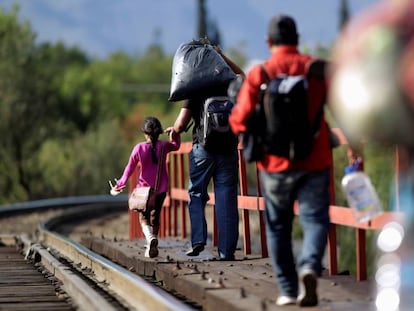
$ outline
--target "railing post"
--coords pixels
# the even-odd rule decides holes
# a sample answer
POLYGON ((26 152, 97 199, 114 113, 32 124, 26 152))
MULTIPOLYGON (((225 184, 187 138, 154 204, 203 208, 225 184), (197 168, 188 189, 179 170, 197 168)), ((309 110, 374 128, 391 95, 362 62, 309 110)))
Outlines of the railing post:
MULTIPOLYGON (((242 213, 242 220, 243 236, 244 252, 246 255, 251 253, 251 243, 250 226, 249 211, 243 208, 242 213)), ((239 145, 238 152, 239 174, 240 195, 247 196, 248 194, 247 176, 246 169, 246 164, 240 147, 239 145)))
POLYGON ((328 238, 328 254, 329 254, 328 258, 328 262, 329 268, 328 266, 329 271, 329 275, 335 275, 338 273, 337 252, 337 242, 336 225, 331 223, 330 226, 328 238))
POLYGON ((166 235, 167 229, 166 231, 167 226, 166 221, 167 223, 166 209, 165 211, 164 207, 163 207, 160 214, 160 223, 158 236, 160 237, 164 237, 168 236, 166 235))
MULTIPOLYGON (((328 236, 328 263, 329 267, 328 267, 330 275, 335 275, 338 273, 338 269, 337 246, 337 236, 336 225, 331 223, 328 236)), ((335 187, 334 176, 334 165, 332 165, 330 172, 330 204, 334 206, 336 199, 335 187)))
POLYGON ((361 229, 357 228, 356 231, 356 247, 357 269, 357 279, 358 281, 362 281, 367 279, 366 262, 366 233, 364 229, 361 229))
MULTIPOLYGON (((164 224, 164 236, 171 236, 172 230, 172 222, 176 223, 176 220, 172 220, 173 215, 172 214, 172 205, 170 199, 171 198, 167 195, 164 201, 161 213, 165 215, 164 218, 165 219, 164 224), (168 204, 167 205, 167 200, 169 200, 168 204)), ((168 174, 170 173, 170 157, 167 153, 166 161, 166 165, 168 174)), ((161 223, 161 218, 160 221, 161 223)))
MULTIPOLYGON (((144 237, 141 228, 139 221, 138 213, 130 210, 128 207, 129 215, 129 225, 130 223, 129 230, 129 238, 132 239, 144 237)), ((129 183, 129 193, 132 193, 133 189, 136 187, 138 170, 139 168, 137 167, 134 172, 130 178, 129 183)))
MULTIPOLYGON (((177 186, 178 182, 178 176, 177 171, 178 173, 177 160, 177 155, 172 155, 172 154, 167 158, 169 159, 168 164, 170 180, 171 180, 170 187, 171 189, 171 184, 175 187, 177 186)), ((172 235, 177 237, 178 233, 178 205, 176 201, 171 199, 170 195, 169 197, 169 203, 170 209, 172 209, 173 216, 172 221, 172 235)))
MULTIPOLYGON (((177 159, 177 155, 175 154, 171 154, 168 168, 169 167, 170 187, 171 188, 172 187, 176 188, 178 184, 178 172, 177 159)), ((173 228, 174 236, 177 236, 177 217, 176 213, 177 209, 177 202, 171 198, 170 199, 170 203, 175 213, 173 220, 173 228)))
POLYGON ((266 236, 265 205, 264 197, 262 195, 259 174, 257 167, 256 168, 256 181, 257 203, 257 209, 259 213, 260 235, 261 245, 262 257, 264 258, 268 257, 267 237, 266 236))
POLYGON ((265 203, 262 194, 258 168, 256 166, 256 182, 257 202, 257 209, 259 213, 260 233, 262 256, 264 258, 268 257, 268 253, 267 242, 266 232, 265 209, 265 203))
POLYGON ((268 251, 266 237, 266 227, 264 211, 260 210, 259 213, 259 217, 261 232, 260 231, 261 239, 261 244, 262 256, 263 258, 267 258, 269 255, 268 256, 268 251))
MULTIPOLYGON (((181 223, 181 238, 183 239, 187 238, 187 232, 186 221, 187 223, 186 216, 186 208, 185 210, 186 205, 184 201, 180 201, 179 207, 180 205, 181 223)), ((185 175, 184 154, 180 154, 179 157, 179 171, 178 173, 180 177, 180 188, 183 189, 185 188, 185 180, 186 176, 185 175)), ((189 159, 188 157, 188 161, 189 163, 189 159)))

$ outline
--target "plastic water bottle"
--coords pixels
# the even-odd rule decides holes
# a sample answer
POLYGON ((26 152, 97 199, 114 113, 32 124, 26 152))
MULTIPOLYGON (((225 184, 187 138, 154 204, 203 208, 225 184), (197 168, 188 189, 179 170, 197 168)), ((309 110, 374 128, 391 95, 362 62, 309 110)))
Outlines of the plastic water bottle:
POLYGON ((362 223, 370 220, 382 212, 382 207, 377 194, 368 176, 362 171, 357 171, 358 164, 354 165, 348 166, 345 169, 345 175, 342 180, 341 184, 349 205, 353 210, 354 215, 357 221, 362 223))

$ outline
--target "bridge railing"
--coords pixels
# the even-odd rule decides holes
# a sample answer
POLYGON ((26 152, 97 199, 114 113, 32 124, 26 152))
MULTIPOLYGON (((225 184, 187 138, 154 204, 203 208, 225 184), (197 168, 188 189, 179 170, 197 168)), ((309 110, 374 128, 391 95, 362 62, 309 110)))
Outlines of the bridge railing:
MULTIPOLYGON (((168 159, 168 164, 170 180, 170 190, 165 201, 161 217, 160 237, 179 237, 186 240, 188 231, 187 210, 189 197, 187 191, 188 187, 189 155, 192 146, 191 142, 183 142, 179 150, 171 153, 168 159)), ((328 270, 330 275, 338 274, 337 233, 337 225, 355 228, 357 280, 367 280, 366 237, 367 230, 379 230, 387 223, 399 217, 398 213, 392 212, 385 212, 371 221, 359 224, 355 219, 350 208, 335 205, 334 172, 332 166, 331 181, 331 198, 330 215, 331 225, 328 240, 328 270)), ((241 145, 238 149, 239 159, 239 184, 238 207, 240 211, 244 254, 251 254, 252 250, 251 243, 251 226, 250 217, 254 212, 258 216, 261 256, 268 257, 265 228, 264 211, 264 199, 261 193, 257 169, 255 173, 255 194, 250 194, 248 183, 247 167, 243 155, 241 145)), ((217 246, 217 227, 214 209, 215 199, 212 187, 209 193, 210 199, 207 204, 212 210, 212 219, 207 219, 209 227, 212 227, 212 240, 213 246, 217 246)), ((136 213, 130 211, 130 239, 143 237, 136 213)), ((347 141, 339 129, 332 129, 338 135, 341 144, 346 145, 347 141)), ((135 187, 136 176, 132 176, 129 187, 130 191, 135 187)), ((298 215, 298 208, 295 204, 295 214, 298 215)))

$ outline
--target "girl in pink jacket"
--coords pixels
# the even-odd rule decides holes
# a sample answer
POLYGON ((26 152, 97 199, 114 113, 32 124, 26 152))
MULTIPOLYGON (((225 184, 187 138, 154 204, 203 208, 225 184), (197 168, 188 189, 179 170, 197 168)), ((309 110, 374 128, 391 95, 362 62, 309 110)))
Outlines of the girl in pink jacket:
POLYGON ((160 121, 154 117, 147 117, 144 121, 141 130, 145 135, 145 141, 137 144, 132 151, 128 163, 125 168, 122 176, 116 183, 113 190, 118 191, 122 191, 131 175, 132 175, 138 165, 140 166, 139 177, 138 175, 137 186, 149 186, 155 189, 159 161, 161 161, 159 179, 154 206, 148 208, 143 212, 139 212, 139 218, 141 226, 147 242, 145 257, 152 258, 158 256, 158 241, 157 237, 159 229, 160 212, 168 190, 169 184, 169 179, 166 164, 166 158, 168 153, 179 149, 181 142, 180 134, 174 132, 173 128, 169 127, 164 132, 160 121), (159 140, 159 135, 165 132, 169 134, 169 141, 159 140))

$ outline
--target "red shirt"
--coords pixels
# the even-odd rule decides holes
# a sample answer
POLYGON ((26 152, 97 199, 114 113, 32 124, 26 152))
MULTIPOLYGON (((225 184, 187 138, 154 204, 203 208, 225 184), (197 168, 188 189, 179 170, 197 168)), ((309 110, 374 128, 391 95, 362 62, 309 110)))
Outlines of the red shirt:
MULTIPOLYGON (((323 116, 319 133, 315 139, 310 156, 304 160, 296 160, 290 161, 289 159, 273 155, 266 154, 262 160, 257 162, 258 169, 265 170, 269 172, 279 172, 287 170, 319 170, 331 167, 332 163, 332 152, 329 140, 329 128, 323 116)), ((246 125, 249 115, 253 113, 259 93, 259 86, 266 81, 262 73, 260 65, 256 65, 248 73, 238 95, 236 106, 233 109, 229 120, 232 129, 236 134, 240 134, 246 130, 246 125)), ((308 55, 300 54, 295 46, 280 46, 273 51, 270 58, 264 62, 264 67, 266 71, 271 78, 280 74, 297 75, 306 75, 308 66, 315 59, 308 55)), ((322 79, 310 78, 308 91, 309 93, 309 118, 312 125, 318 110, 325 101, 327 93, 326 82, 322 79)))

